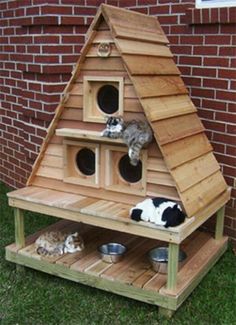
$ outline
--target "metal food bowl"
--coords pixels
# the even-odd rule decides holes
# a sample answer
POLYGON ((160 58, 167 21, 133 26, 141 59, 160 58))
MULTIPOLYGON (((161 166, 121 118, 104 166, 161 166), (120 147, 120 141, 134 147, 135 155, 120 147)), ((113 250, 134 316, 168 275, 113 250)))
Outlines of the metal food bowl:
MULTIPOLYGON (((167 273, 168 259, 168 247, 158 247, 151 249, 148 254, 148 256, 149 260, 152 265, 154 271, 157 272, 165 274, 167 273)), ((178 269, 180 269, 183 262, 186 258, 187 256, 185 252, 181 250, 179 252, 179 258, 178 269)))
POLYGON ((98 252, 100 253, 102 260, 108 263, 117 263, 122 259, 124 255, 127 250, 126 246, 123 245, 119 243, 107 243, 98 247, 98 252))

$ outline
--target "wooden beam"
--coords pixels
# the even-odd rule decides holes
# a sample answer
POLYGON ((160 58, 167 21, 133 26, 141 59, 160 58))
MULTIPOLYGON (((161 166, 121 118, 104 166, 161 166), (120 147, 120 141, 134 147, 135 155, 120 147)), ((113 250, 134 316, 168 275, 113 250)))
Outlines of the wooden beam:
POLYGON ((23 210, 19 209, 20 208, 16 208, 14 209, 15 225, 15 242, 18 249, 19 247, 19 249, 25 246, 25 242, 24 227, 24 217, 23 210))
POLYGON ((168 254, 168 267, 167 286, 167 290, 172 291, 170 290, 175 290, 177 281, 178 266, 179 252, 179 244, 169 243, 168 254))
POLYGON ((216 217, 216 222, 215 235, 215 239, 218 240, 222 239, 223 237, 224 224, 225 208, 225 204, 224 206, 220 208, 217 212, 216 217))

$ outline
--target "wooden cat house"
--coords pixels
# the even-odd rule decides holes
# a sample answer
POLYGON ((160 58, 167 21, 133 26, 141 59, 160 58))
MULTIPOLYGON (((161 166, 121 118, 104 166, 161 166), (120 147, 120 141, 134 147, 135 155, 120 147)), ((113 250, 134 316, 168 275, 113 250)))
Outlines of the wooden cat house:
POLYGON ((230 194, 200 120, 168 47, 168 41, 156 18, 102 4, 87 34, 87 39, 78 62, 66 87, 27 184, 25 188, 9 193, 9 203, 15 210, 16 241, 5 249, 7 260, 112 292, 160 306, 162 311, 172 312, 178 308, 227 248, 227 238, 223 236, 224 205, 230 199, 230 194), (53 225, 48 229, 70 229, 79 228, 85 240, 85 251, 51 259, 40 257, 34 252, 34 241, 43 230, 28 238, 24 236, 23 210, 34 211, 61 218, 60 222, 53 225), (154 133, 154 141, 142 150, 139 164, 131 169, 127 157, 127 147, 122 140, 100 137, 105 125, 105 116, 121 116, 127 121, 134 119, 147 120, 154 133), (180 202, 188 217, 179 227, 166 228, 149 223, 132 221, 129 217, 130 208, 147 197, 165 197, 180 202), (98 244, 110 240, 124 242, 128 248, 128 253, 122 262, 113 265, 101 261, 96 249, 98 244), (153 271, 145 256, 150 248, 164 244, 169 246, 168 275, 160 274, 153 271), (197 230, 201 225, 217 212, 215 236, 197 230), (188 256, 182 268, 178 271, 177 259, 180 245, 188 256))

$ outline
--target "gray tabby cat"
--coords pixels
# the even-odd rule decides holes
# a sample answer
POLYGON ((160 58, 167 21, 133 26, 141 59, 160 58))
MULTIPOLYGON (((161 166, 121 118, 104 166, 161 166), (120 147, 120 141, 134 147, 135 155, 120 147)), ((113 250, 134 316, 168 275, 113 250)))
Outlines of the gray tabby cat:
POLYGON ((151 142, 152 140, 153 134, 151 129, 148 123, 143 121, 139 121, 133 120, 133 121, 126 123, 124 132, 123 133, 123 139, 129 149, 128 152, 130 159, 131 166, 132 165, 136 167, 140 159, 140 152, 143 146, 151 142))
POLYGON ((62 255, 66 253, 73 253, 78 251, 82 251, 84 248, 84 244, 83 240, 80 235, 76 232, 72 234, 66 234, 59 231, 53 231, 49 232, 46 232, 39 236, 35 242, 35 248, 36 252, 40 255, 49 256, 57 256, 62 255))
POLYGON ((143 121, 137 120, 133 120, 129 122, 124 122, 122 117, 111 116, 107 118, 106 128, 102 131, 101 136, 105 136, 111 138, 123 138, 124 143, 128 146, 128 154, 130 158, 130 164, 136 167, 140 159, 140 152, 143 146, 151 142, 153 135, 152 131, 148 123, 143 121))

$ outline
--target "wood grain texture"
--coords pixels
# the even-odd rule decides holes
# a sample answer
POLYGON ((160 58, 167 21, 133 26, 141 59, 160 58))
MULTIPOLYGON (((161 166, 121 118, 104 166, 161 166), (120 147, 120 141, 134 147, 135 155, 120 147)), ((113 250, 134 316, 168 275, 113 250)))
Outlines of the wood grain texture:
POLYGON ((130 12, 126 10, 109 6, 102 6, 102 12, 106 21, 112 30, 112 34, 116 37, 117 36, 128 39, 142 40, 147 41, 152 41, 156 43, 163 43, 167 45, 168 41, 162 30, 162 29, 158 21, 153 17, 134 12, 130 12))
POLYGON ((199 133, 201 134, 194 135, 162 146, 162 151, 166 161, 168 168, 172 169, 180 165, 196 158, 211 151, 212 151, 212 147, 209 141, 204 133, 199 133))
POLYGON ((211 175, 220 169, 220 167, 213 154, 211 152, 206 154, 184 164, 172 170, 172 174, 177 184, 178 189, 182 192, 186 190, 190 187, 206 178, 207 177, 211 175))
POLYGON ((188 215, 191 216, 193 215, 205 207, 227 189, 227 186, 223 177, 220 171, 217 172, 201 181, 188 189, 180 195, 182 201, 188 215))
POLYGON ((141 99, 141 102, 146 114, 149 121, 152 122, 173 117, 195 112, 197 111, 191 100, 188 95, 175 95, 173 96, 161 97, 141 99))
POLYGON ((124 39, 120 38, 116 38, 116 43, 119 49, 122 54, 130 54, 135 55, 135 54, 151 56, 166 57, 172 58, 174 56, 173 55, 170 50, 167 46, 149 42, 150 43, 146 42, 145 43, 137 40, 124 39))
POLYGON ((180 72, 173 60, 174 59, 168 58, 166 58, 143 55, 136 55, 132 54, 128 55, 124 53, 122 57, 127 67, 130 74, 133 75, 180 75, 180 72))
POLYGON ((174 117, 167 119, 158 121, 152 123, 152 127, 154 131, 160 145, 162 145, 176 141, 199 133, 205 131, 203 124, 195 112, 191 114, 183 115, 174 117))
POLYGON ((135 88, 140 98, 154 97, 165 96, 184 94, 188 93, 188 92, 181 78, 176 76, 134 76, 133 75, 132 80, 134 83, 135 88))

